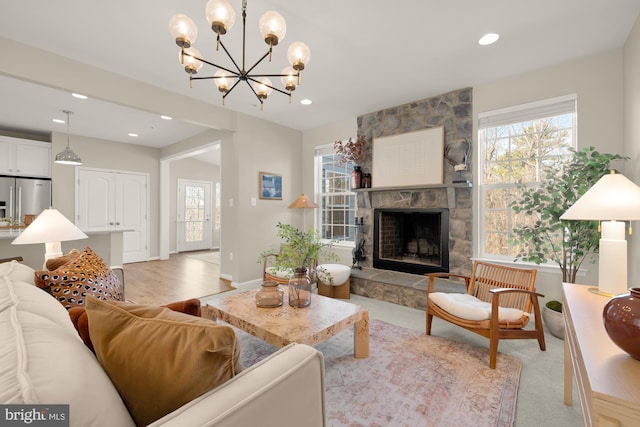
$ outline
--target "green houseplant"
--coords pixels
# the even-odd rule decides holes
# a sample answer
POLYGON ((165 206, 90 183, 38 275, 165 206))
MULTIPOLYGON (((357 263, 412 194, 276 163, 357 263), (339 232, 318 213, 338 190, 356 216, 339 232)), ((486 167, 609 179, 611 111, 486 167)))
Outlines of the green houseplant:
MULTIPOLYGON (((539 264, 550 262, 556 263, 562 271, 562 282, 575 283, 577 272, 588 255, 598 251, 600 234, 597 221, 577 221, 561 220, 560 216, 603 176, 610 172, 610 162, 627 158, 619 155, 598 153, 593 146, 578 152, 558 170, 550 170, 540 187, 520 187, 522 195, 511 204, 512 208, 516 214, 521 214, 530 220, 517 224, 514 229, 515 242, 520 246, 516 258, 522 260, 539 264)), ((562 318, 562 303, 558 301, 549 301, 543 308, 543 319, 552 334, 559 338, 564 338, 564 326, 562 318)))
POLYGON ((560 216, 604 175, 610 172, 610 162, 627 158, 619 155, 598 153, 593 147, 589 147, 575 153, 573 157, 561 166, 559 170, 550 170, 539 187, 520 187, 521 196, 512 202, 511 206, 515 213, 529 219, 519 223, 514 228, 515 241, 520 247, 515 259, 540 264, 550 262, 556 263, 561 270, 563 282, 575 283, 576 276, 580 267, 589 254, 597 252, 600 238, 597 221, 579 221, 561 220, 560 216))
POLYGON ((334 258, 335 254, 327 252, 323 249, 330 247, 330 243, 326 244, 321 241, 319 232, 314 229, 304 232, 288 224, 279 223, 277 225, 278 231, 276 235, 286 243, 277 248, 272 248, 267 250, 260 254, 259 262, 262 262, 268 256, 272 254, 278 254, 276 258, 274 266, 280 269, 305 269, 314 268, 319 257, 334 258))

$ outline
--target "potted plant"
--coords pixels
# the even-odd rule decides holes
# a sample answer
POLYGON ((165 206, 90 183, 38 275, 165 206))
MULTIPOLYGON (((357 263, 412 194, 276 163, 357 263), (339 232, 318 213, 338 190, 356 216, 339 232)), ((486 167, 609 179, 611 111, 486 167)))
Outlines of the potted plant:
MULTIPOLYGON (((574 283, 578 270, 588 256, 598 251, 600 235, 597 221, 579 221, 561 220, 560 216, 603 176, 610 172, 610 163, 615 160, 628 159, 620 155, 599 153, 594 147, 589 147, 575 153, 572 158, 558 169, 549 170, 545 180, 537 187, 520 187, 522 194, 510 205, 515 213, 530 219, 515 226, 514 231, 515 238, 512 242, 520 244, 516 259, 540 264, 550 262, 557 263, 562 273, 562 281, 574 283)), ((561 303, 557 301, 550 301, 551 305, 561 310, 561 303)), ((564 326, 562 323, 562 332, 553 336, 564 337, 564 326)), ((543 321, 545 318, 545 311, 543 308, 543 321)))
POLYGON ((314 229, 304 232, 288 224, 284 224, 279 222, 277 236, 286 242, 280 246, 279 251, 272 248, 260 254, 259 263, 273 254, 277 254, 273 267, 275 275, 279 272, 284 272, 284 276, 289 278, 289 305, 300 307, 308 306, 310 302, 311 280, 315 273, 314 269, 320 256, 331 260, 338 259, 336 254, 325 251, 331 244, 322 242, 318 231, 314 229))

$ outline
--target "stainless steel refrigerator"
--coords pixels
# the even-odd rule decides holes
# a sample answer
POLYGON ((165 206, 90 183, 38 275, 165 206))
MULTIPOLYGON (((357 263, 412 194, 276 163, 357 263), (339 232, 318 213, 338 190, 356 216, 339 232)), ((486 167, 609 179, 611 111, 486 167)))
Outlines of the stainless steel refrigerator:
POLYGON ((23 224, 25 215, 38 215, 45 209, 49 208, 52 202, 51 179, 33 178, 28 178, 0 177, 0 218, 11 218, 16 222, 23 224))

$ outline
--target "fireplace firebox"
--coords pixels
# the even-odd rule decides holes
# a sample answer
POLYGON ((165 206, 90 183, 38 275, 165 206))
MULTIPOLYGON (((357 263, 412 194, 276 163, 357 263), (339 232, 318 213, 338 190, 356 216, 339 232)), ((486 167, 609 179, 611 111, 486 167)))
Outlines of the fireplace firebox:
POLYGON ((449 272, 449 252, 448 248, 449 234, 449 209, 397 209, 374 209, 373 268, 384 269, 419 274, 438 272, 449 272))

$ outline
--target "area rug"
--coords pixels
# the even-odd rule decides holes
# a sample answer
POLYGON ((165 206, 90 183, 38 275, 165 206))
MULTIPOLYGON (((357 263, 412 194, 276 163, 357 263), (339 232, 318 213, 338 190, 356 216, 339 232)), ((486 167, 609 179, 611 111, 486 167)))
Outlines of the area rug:
MULTIPOLYGON (((522 364, 521 359, 498 353, 497 369, 488 368, 489 350, 432 336, 427 336, 422 332, 404 328, 377 320, 370 320, 370 356, 366 359, 353 359, 353 332, 351 328, 316 346, 325 356, 326 407, 329 426, 377 426, 382 427, 405 426, 513 426, 518 386, 522 364)), ((243 365, 248 367, 274 352, 276 348, 236 328, 241 344, 243 365)))
POLYGON ((220 253, 217 251, 211 251, 207 252, 200 252, 186 253, 185 256, 214 264, 220 264, 220 253))

